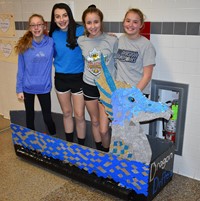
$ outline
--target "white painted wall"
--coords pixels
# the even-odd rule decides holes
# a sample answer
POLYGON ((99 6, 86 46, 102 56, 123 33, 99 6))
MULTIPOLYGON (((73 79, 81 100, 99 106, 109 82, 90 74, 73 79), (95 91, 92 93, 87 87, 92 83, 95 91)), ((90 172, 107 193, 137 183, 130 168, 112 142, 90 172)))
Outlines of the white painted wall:
MULTIPOLYGON (((200 101, 200 36, 160 35, 151 35, 151 40, 157 51, 157 65, 153 77, 157 79, 181 83, 189 84, 189 92, 187 109, 183 150, 183 156, 175 156, 174 172, 183 175, 200 180, 200 149, 199 120, 200 108, 198 105, 200 101)), ((148 21, 159 22, 200 22, 200 0, 113 0, 78 0, 70 1, 66 0, 60 2, 73 3, 75 19, 81 22, 81 16, 84 9, 91 4, 96 4, 103 12, 105 17, 105 21, 121 21, 127 9, 131 7, 136 7, 141 9, 146 15, 148 21)), ((0 113, 9 119, 9 111, 12 110, 24 109, 24 105, 16 100, 15 88, 17 65, 10 63, 0 62, 0 113)), ((36 12, 42 14, 48 22, 50 20, 51 10, 53 5, 59 1, 51 0, 14 0, 0 0, 0 13, 13 13, 16 21, 26 21, 31 14, 36 12)), ((60 112, 60 108, 54 90, 52 94, 53 111, 60 112)), ((16 39, 24 33, 21 31, 17 31, 17 36, 12 39, 16 39)), ((35 108, 39 109, 37 103, 35 108)))

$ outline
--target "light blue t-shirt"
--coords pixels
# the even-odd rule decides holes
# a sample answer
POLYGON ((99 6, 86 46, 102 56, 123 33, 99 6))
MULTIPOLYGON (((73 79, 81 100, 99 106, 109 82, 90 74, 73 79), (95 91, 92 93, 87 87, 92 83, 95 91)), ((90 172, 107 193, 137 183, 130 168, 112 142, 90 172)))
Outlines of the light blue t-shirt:
MULTIPOLYGON (((52 37, 54 41, 54 52, 55 50, 54 57, 54 62, 55 72, 60 73, 71 74, 75 74, 80 73, 84 71, 84 63, 81 50, 79 46, 75 47, 73 50, 66 46, 67 42, 67 32, 60 30, 55 30, 52 35, 52 37)), ((77 38, 82 35, 83 35, 84 31, 84 27, 82 26, 77 26, 76 33, 77 38)))

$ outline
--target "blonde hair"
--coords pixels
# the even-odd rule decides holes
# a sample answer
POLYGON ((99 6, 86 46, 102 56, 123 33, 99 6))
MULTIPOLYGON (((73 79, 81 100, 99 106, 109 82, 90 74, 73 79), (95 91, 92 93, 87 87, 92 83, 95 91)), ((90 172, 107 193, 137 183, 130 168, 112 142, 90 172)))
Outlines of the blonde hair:
MULTIPOLYGON (((32 46, 33 35, 30 30, 27 30, 25 34, 19 39, 15 47, 15 52, 18 54, 24 53, 27 49, 31 48, 32 46)), ((36 17, 40 18, 43 22, 44 24, 45 22, 43 16, 39 14, 34 14, 29 17, 28 25, 29 25, 32 19, 32 18, 36 17)), ((45 32, 44 30, 44 34, 48 34, 45 32)))
POLYGON ((144 26, 145 16, 140 9, 134 8, 130 8, 126 13, 123 21, 123 23, 128 13, 133 12, 137 14, 139 14, 137 15, 141 18, 140 19, 142 26, 144 26))

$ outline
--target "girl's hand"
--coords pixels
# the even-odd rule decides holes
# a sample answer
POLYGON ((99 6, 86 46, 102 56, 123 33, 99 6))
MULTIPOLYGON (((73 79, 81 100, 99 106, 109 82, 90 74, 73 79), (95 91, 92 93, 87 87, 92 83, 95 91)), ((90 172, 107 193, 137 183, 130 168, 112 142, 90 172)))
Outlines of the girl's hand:
POLYGON ((22 92, 17 94, 17 98, 22 101, 24 100, 24 94, 22 92))
POLYGON ((106 33, 111 36, 117 37, 118 36, 114 33, 110 32, 106 33))

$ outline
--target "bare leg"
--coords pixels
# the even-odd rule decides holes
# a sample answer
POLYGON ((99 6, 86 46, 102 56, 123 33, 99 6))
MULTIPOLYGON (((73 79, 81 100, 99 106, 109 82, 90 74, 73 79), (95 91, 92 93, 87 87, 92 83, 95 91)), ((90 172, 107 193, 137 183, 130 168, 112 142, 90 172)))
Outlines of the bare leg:
POLYGON ((99 102, 99 106, 100 122, 100 133, 102 141, 102 144, 104 148, 109 149, 110 144, 110 140, 109 125, 109 120, 107 114, 106 114, 104 106, 100 103, 99 102))
POLYGON ((94 138, 95 142, 101 142, 101 138, 99 130, 99 113, 98 104, 98 100, 91 100, 89 101, 85 101, 86 107, 90 116, 91 120, 92 127, 92 131, 94 138))
POLYGON ((65 133, 72 133, 74 130, 74 124, 72 115, 73 113, 71 99, 71 93, 69 92, 65 93, 57 93, 58 100, 60 104, 63 114, 63 121, 65 133))
POLYGON ((73 105, 74 109, 74 115, 76 123, 77 138, 78 137, 80 139, 85 139, 86 133, 86 129, 85 112, 85 103, 84 99, 83 94, 72 94, 73 105))

